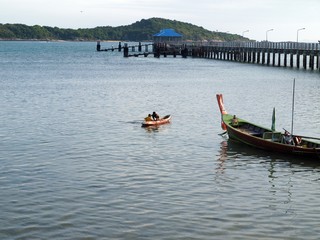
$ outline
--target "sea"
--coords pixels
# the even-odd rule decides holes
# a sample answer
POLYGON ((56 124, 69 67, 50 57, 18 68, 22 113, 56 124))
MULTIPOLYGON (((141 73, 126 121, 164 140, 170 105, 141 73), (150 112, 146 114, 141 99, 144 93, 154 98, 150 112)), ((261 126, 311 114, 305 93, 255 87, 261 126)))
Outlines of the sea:
MULTIPOLYGON (((284 128, 299 135, 320 137, 320 72, 315 70, 279 67, 201 58, 162 57, 154 59, 153 55, 124 58, 123 52, 113 51, 96 52, 96 42, 0 41, 0 240, 51 239, 68 240, 125 239, 188 240, 218 239, 235 240, 278 239, 303 240, 320 239, 320 161, 301 158, 254 149, 229 139, 220 126, 220 114, 215 94, 223 94, 226 111, 262 126, 271 127, 273 107, 276 111, 276 129, 280 131, 284 128), (141 128, 143 118, 154 111, 163 116, 171 113, 172 123, 154 128, 141 128)), ((119 42, 101 42, 102 48, 117 47, 119 42)))

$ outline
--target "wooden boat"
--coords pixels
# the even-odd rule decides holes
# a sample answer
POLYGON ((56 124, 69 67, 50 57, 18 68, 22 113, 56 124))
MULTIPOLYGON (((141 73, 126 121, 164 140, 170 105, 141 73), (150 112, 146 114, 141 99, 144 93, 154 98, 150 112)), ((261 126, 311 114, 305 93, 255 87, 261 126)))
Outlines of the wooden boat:
POLYGON ((171 118, 171 115, 168 115, 164 116, 165 117, 158 119, 160 120, 145 121, 142 123, 142 127, 156 126, 165 124, 170 122, 171 118))
POLYGON ((233 139, 248 145, 265 150, 308 157, 316 158, 320 159, 320 144, 312 140, 319 140, 320 138, 316 138, 304 136, 290 135, 286 130, 284 133, 276 131, 263 127, 257 125, 249 122, 243 119, 237 118, 237 123, 233 120, 235 116, 227 113, 224 107, 223 98, 222 94, 217 94, 217 99, 219 106, 221 114, 221 123, 222 129, 227 131, 229 138, 233 139))

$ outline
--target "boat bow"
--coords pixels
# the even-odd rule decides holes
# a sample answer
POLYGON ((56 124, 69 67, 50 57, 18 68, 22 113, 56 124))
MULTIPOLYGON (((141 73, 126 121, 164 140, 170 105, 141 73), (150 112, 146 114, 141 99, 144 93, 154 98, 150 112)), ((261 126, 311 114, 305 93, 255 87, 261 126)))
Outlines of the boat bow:
POLYGON ((221 128, 226 131, 227 129, 227 127, 223 120, 223 115, 227 114, 227 110, 226 112, 223 101, 223 96, 222 94, 218 94, 216 95, 217 99, 217 100, 219 107, 221 115, 221 128))

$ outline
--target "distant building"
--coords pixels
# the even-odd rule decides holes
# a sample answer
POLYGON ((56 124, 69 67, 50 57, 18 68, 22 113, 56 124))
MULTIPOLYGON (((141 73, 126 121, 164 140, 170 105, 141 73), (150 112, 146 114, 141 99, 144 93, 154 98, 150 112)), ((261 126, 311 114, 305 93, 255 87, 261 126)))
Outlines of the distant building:
POLYGON ((178 33, 174 31, 176 30, 170 29, 163 29, 158 33, 153 35, 154 41, 155 42, 175 41, 179 41, 181 40, 183 35, 182 35, 178 33))

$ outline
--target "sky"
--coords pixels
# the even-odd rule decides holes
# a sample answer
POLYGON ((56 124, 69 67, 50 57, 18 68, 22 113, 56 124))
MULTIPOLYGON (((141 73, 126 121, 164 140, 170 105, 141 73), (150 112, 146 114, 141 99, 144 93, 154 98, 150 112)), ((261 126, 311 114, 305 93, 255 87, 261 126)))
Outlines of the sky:
POLYGON ((0 0, 0 23, 19 23, 24 24, 76 29, 81 28, 93 28, 99 26, 115 26, 129 25, 141 20, 156 17, 185 22, 200 26, 208 30, 242 35, 254 40, 261 41, 267 40, 275 42, 290 41, 309 42, 318 42, 320 38, 320 0, 0 0))

